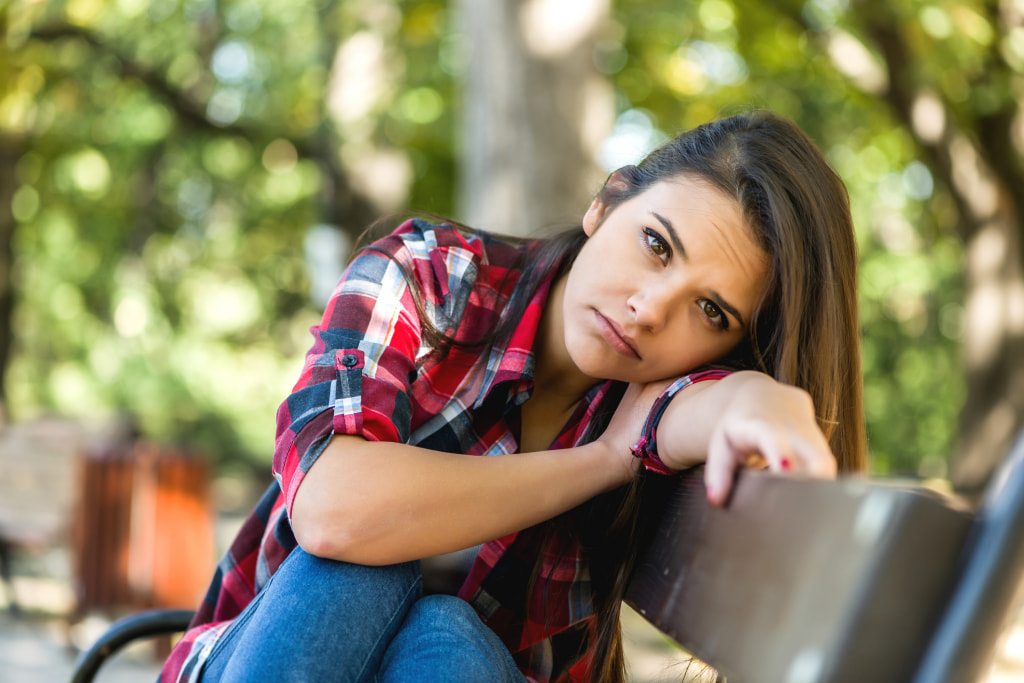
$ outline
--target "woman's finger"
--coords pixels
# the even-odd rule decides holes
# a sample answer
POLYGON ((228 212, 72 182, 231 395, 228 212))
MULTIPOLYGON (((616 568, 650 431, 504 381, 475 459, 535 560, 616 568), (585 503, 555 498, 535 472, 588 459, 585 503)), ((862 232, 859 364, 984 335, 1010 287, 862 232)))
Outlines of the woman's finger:
POLYGON ((708 502, 714 507, 721 507, 728 498, 734 477, 741 460, 739 453, 730 441, 727 433, 723 430, 718 430, 712 437, 709 446, 705 469, 705 484, 708 502))
POLYGON ((728 498, 736 472, 740 467, 765 468, 775 472, 820 478, 834 478, 836 471, 835 460, 823 435, 815 424, 810 435, 795 427, 787 428, 755 421, 736 423, 720 430, 713 438, 709 446, 705 477, 709 503, 716 506, 723 505, 728 498))

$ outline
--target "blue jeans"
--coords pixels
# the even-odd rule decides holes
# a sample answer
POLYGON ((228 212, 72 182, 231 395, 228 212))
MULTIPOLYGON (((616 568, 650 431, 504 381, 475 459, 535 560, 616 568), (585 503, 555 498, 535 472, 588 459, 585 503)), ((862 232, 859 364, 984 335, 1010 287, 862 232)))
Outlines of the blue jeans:
POLYGON ((269 681, 376 683, 482 682, 522 683, 524 679, 507 649, 493 631, 483 624, 469 603, 448 595, 422 596, 422 577, 419 561, 376 568, 317 558, 296 547, 263 589, 226 630, 207 659, 200 679, 203 683, 269 681))

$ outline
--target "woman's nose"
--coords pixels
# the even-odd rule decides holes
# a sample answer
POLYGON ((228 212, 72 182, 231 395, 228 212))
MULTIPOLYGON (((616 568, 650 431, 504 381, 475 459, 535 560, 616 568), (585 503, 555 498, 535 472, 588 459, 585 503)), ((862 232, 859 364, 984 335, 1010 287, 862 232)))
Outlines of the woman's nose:
POLYGON ((635 324, 652 332, 659 330, 666 322, 671 303, 672 295, 668 287, 653 284, 636 291, 627 302, 635 324))

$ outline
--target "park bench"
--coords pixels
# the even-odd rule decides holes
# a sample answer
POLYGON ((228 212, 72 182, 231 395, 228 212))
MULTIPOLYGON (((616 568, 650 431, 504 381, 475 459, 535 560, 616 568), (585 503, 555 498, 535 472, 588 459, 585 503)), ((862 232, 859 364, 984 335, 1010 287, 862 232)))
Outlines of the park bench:
MULTIPOLYGON (((1022 431, 976 510, 921 486, 851 477, 829 482, 792 479, 754 471, 742 471, 726 509, 708 507, 699 469, 681 475, 657 502, 659 521, 635 564, 625 602, 691 654, 715 668, 730 683, 964 683, 976 680, 989 660, 1012 609, 1024 568, 1024 437, 1022 431)), ((139 637, 184 629, 192 615, 187 609, 146 612, 118 622, 79 660, 72 683, 90 682, 103 661, 121 646, 139 637)))

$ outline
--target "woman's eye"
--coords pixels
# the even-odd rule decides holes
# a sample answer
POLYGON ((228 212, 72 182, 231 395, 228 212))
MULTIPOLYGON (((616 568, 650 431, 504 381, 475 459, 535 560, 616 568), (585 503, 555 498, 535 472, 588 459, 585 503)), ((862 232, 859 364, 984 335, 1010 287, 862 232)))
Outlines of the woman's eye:
POLYGON ((649 228, 645 228, 644 233, 647 245, 651 252, 655 255, 659 257, 667 256, 670 252, 668 245, 662 237, 657 233, 649 228))
POLYGON ((728 328, 728 320, 721 309, 713 302, 705 299, 701 301, 700 305, 705 316, 714 324, 723 329, 728 328))

